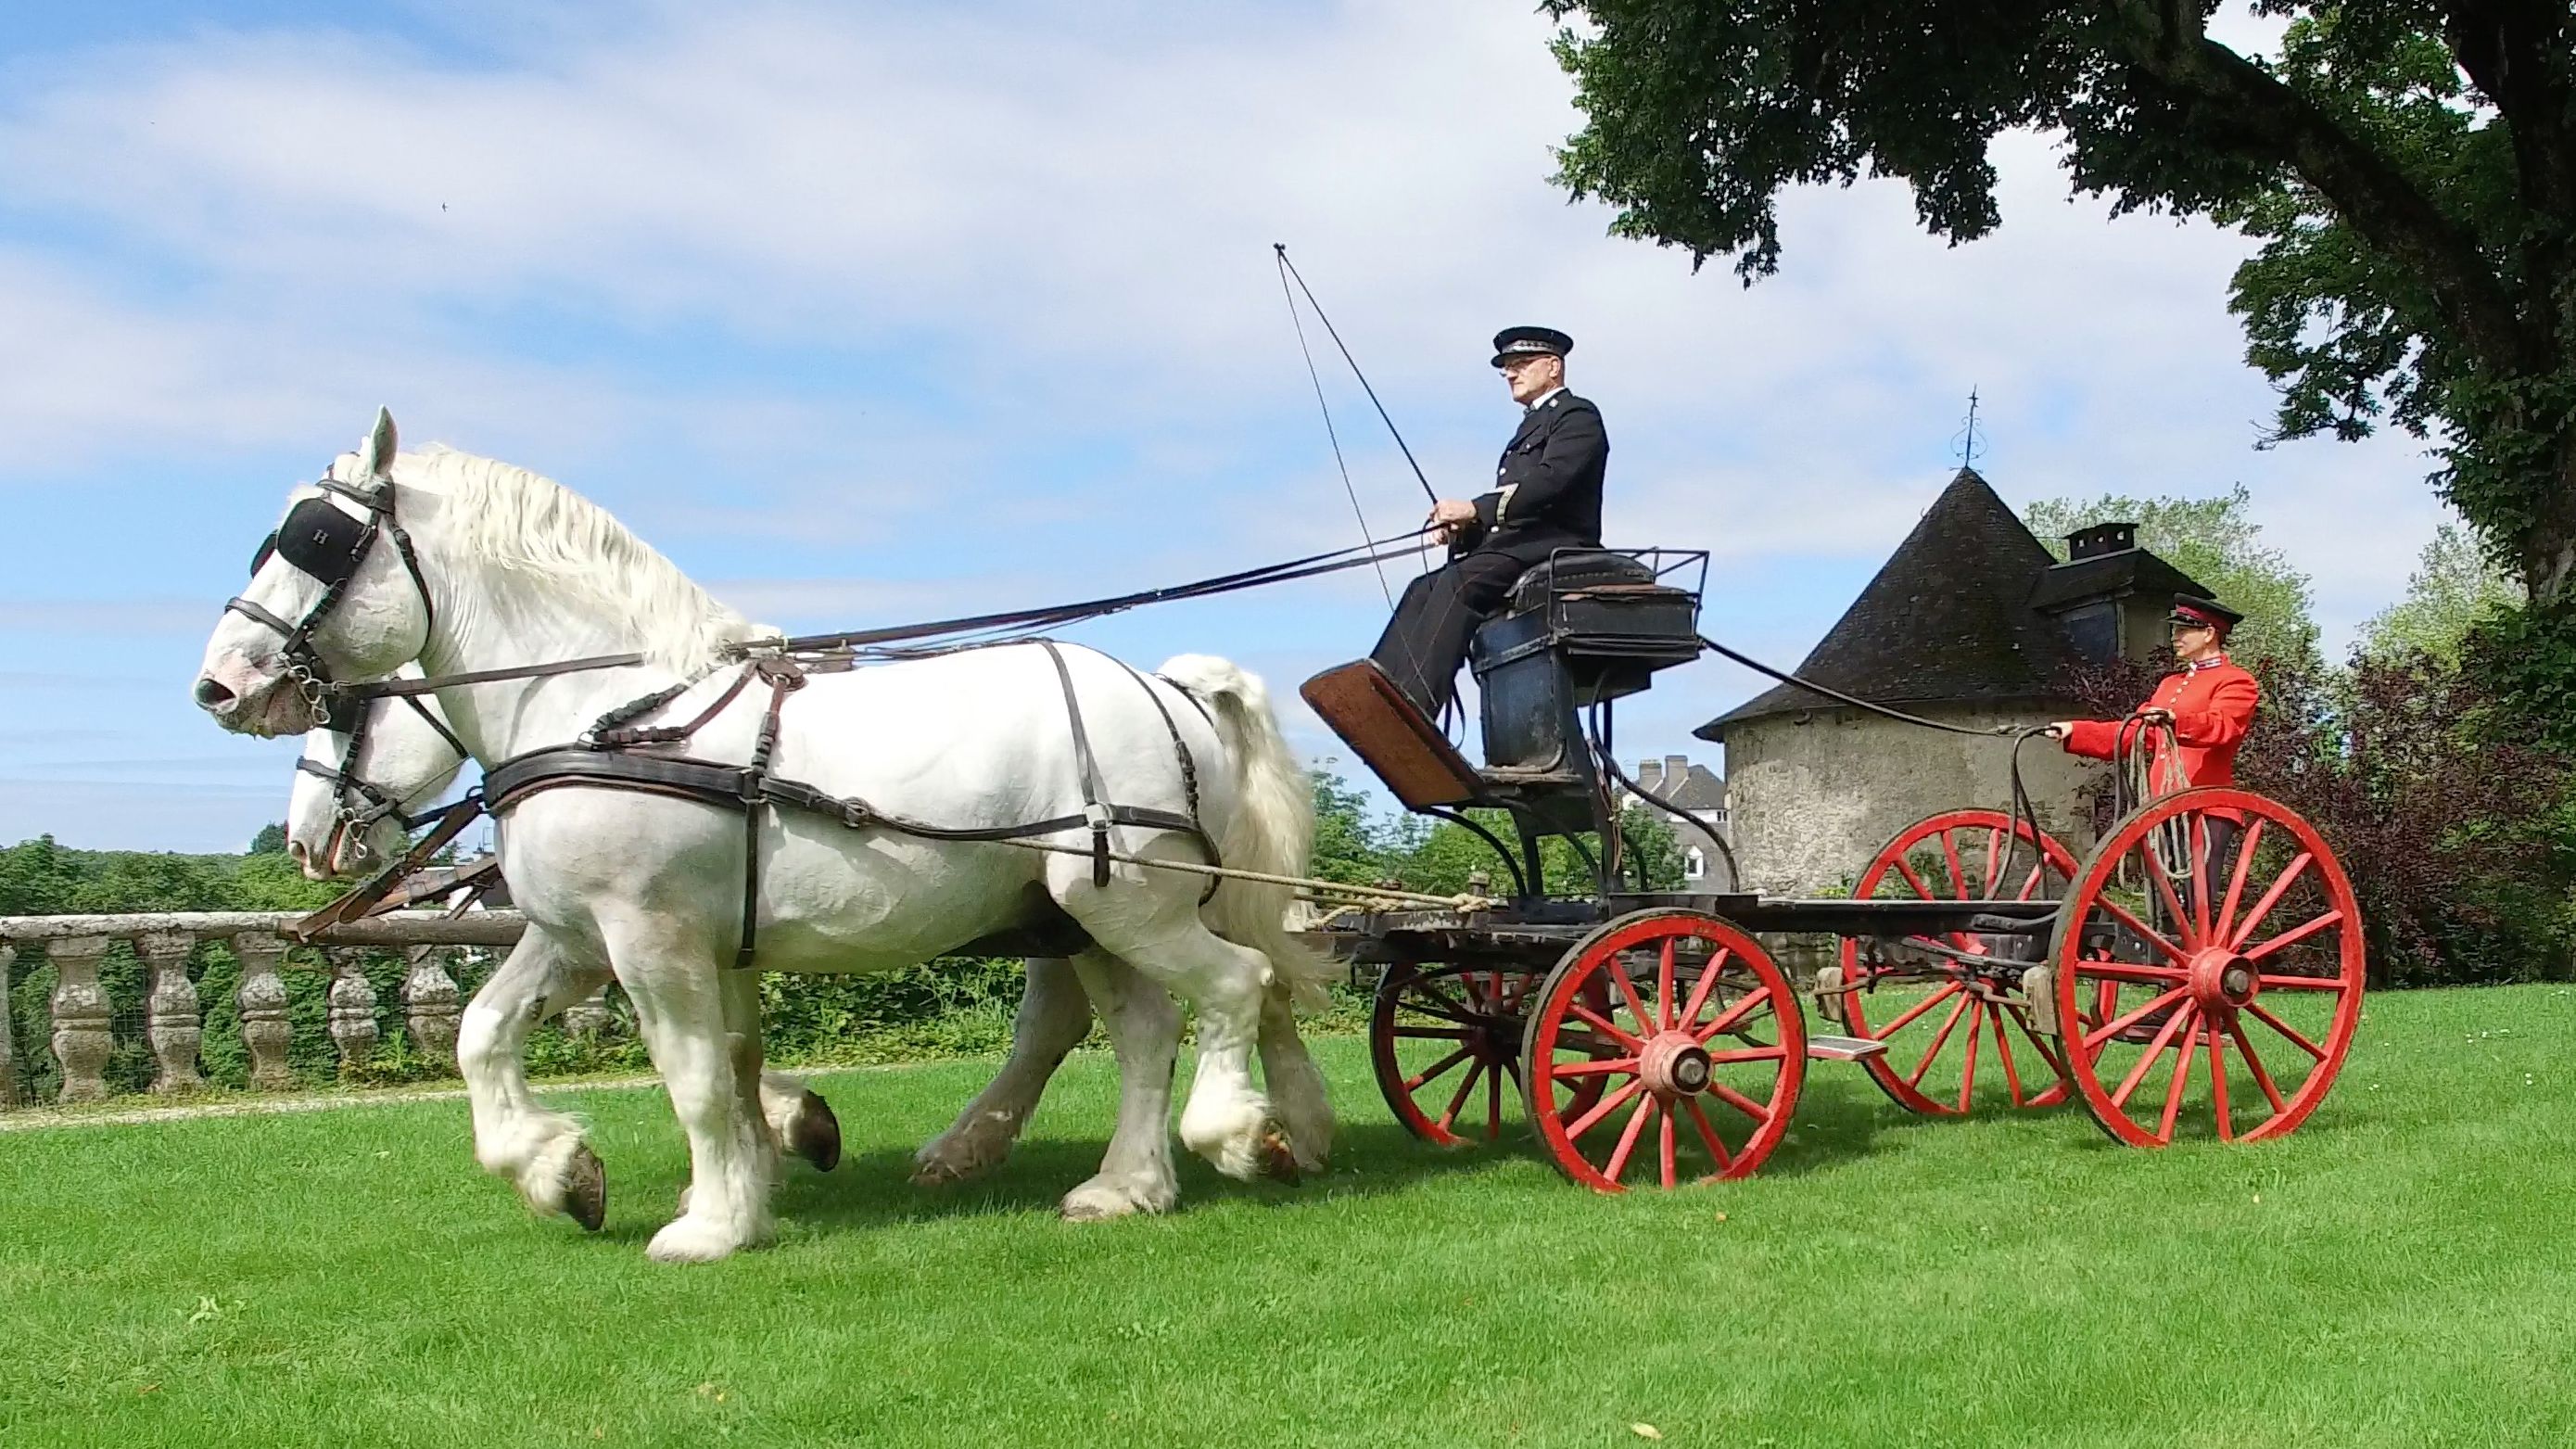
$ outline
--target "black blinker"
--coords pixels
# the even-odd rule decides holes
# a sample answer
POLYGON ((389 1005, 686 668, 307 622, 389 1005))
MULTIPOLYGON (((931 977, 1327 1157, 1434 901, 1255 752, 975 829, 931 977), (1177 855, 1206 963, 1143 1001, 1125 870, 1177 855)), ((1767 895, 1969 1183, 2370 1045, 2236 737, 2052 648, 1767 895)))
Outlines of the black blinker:
POLYGON ((374 532, 371 520, 357 518, 336 507, 326 498, 308 498, 293 506, 276 536, 276 551, 293 566, 329 587, 345 583, 354 575, 374 532))
POLYGON ((251 576, 255 577, 275 554, 278 548, 279 534, 273 531, 263 539, 256 551, 249 570, 251 576))

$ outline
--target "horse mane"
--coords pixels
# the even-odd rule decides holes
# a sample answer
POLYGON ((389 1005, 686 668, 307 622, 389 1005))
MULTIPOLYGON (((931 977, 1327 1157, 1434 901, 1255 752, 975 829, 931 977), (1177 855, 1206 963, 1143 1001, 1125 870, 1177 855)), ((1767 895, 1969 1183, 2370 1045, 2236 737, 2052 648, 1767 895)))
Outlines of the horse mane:
POLYGON ((595 602, 638 634, 638 647, 663 666, 687 673, 717 664, 724 645, 778 631, 755 624, 713 597, 605 509, 558 482, 525 468, 434 444, 397 456, 396 481, 447 497, 453 537, 462 551, 503 571, 546 582, 595 602))

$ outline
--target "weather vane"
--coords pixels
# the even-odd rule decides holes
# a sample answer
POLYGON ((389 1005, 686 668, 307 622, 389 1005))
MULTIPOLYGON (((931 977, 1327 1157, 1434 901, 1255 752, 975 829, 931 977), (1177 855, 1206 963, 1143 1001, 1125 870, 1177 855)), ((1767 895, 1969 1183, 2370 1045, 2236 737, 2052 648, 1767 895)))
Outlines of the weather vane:
POLYGON ((1965 423, 1961 432, 1954 438, 1963 468, 1972 467, 1978 443, 1978 427, 1977 416, 1980 398, 1977 390, 1972 386, 1965 423))

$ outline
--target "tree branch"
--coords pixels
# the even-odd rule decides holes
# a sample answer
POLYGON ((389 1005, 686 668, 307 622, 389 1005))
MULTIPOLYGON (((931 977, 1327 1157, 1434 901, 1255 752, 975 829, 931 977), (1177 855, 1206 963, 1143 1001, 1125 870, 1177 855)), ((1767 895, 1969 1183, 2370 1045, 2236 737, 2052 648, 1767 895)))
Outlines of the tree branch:
POLYGON ((2576 138, 2571 135, 2570 77, 2563 62, 2551 61, 2566 54, 2568 19, 2565 9, 2516 1, 2454 0, 2445 6, 2445 40, 2474 86, 2497 108, 2512 140, 2520 198, 2526 210, 2546 223, 2532 229, 2523 244, 2527 293, 2534 303, 2525 310, 2538 326, 2554 331, 2552 299, 2565 282, 2570 265, 2571 228, 2576 228, 2576 138))
POLYGON ((2331 204, 2353 230, 2424 279, 2445 319, 2480 366, 2499 373, 2518 374, 2545 368, 2506 288, 2479 250, 2472 232, 2445 215, 2388 160, 2360 142, 2305 97, 2224 45, 2207 39, 2196 0, 2108 0, 2127 61, 2157 84, 2187 97, 2246 136, 2260 158, 2289 166, 2331 204))

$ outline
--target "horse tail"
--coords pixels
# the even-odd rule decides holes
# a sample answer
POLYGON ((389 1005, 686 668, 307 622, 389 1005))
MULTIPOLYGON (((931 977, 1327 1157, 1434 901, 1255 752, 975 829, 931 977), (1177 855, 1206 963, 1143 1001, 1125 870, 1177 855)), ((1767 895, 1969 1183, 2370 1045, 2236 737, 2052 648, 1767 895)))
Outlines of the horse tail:
MULTIPOLYGON (((1220 658, 1185 654, 1167 661, 1157 672, 1206 703, 1234 773, 1235 806, 1215 841, 1227 867, 1269 874, 1303 876, 1309 871, 1314 827, 1312 785, 1279 730, 1266 688, 1258 677, 1220 658)), ((1339 974, 1329 958, 1298 941, 1285 925, 1293 888, 1226 877, 1202 913, 1217 936, 1266 954, 1276 972, 1273 985, 1298 1005, 1318 1007, 1326 1002, 1324 987, 1339 974)))

